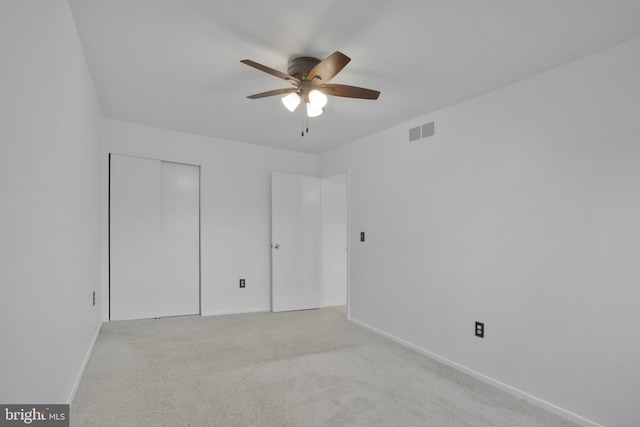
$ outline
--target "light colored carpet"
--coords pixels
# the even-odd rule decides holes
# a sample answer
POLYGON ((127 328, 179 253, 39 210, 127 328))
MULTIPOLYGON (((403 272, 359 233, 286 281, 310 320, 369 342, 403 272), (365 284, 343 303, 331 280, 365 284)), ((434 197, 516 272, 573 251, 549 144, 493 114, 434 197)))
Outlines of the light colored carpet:
POLYGON ((340 426, 575 426, 575 424, 346 321, 345 308, 325 309, 283 313, 259 313, 210 317, 191 316, 144 320, 111 322, 104 324, 71 407, 70 426, 340 426))

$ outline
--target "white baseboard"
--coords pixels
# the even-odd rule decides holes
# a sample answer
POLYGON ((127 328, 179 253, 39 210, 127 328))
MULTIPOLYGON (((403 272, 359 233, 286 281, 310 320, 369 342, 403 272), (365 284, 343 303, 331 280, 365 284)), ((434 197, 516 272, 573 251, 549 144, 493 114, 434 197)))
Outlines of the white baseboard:
POLYGON ((214 316, 232 314, 243 314, 247 313, 266 312, 271 311, 271 306, 266 308, 257 308, 249 309, 235 310, 213 311, 204 311, 200 314, 203 316, 214 316))
POLYGON ((444 364, 502 390, 510 394, 527 401, 541 408, 565 418, 586 427, 604 427, 602 425, 541 399, 480 373, 422 348, 376 328, 365 323, 349 317, 349 321, 417 352, 432 358, 444 364))
POLYGON ((331 302, 325 303, 323 304, 323 308, 336 307, 341 306, 345 306, 348 304, 345 302, 337 302, 333 301, 335 302, 331 302))
POLYGON ((81 367, 75 381, 67 401, 68 405, 72 403, 84 373, 89 360, 93 352, 94 347, 96 343, 103 324, 101 321, 98 327, 91 342, 90 346, 85 356, 81 367))

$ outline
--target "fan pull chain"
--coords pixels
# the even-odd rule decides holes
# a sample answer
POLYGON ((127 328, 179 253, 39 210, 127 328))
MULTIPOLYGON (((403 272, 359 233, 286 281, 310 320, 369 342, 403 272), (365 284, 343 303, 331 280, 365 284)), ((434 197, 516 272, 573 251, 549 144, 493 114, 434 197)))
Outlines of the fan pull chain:
POLYGON ((301 130, 301 137, 304 137, 306 133, 307 135, 309 132, 309 127, 308 123, 309 119, 304 109, 303 111, 302 113, 301 130), (306 127, 305 124, 305 118, 306 120, 306 127))
POLYGON ((304 137, 306 133, 307 135, 309 132, 309 118, 307 115, 305 110, 304 109, 302 114, 301 129, 301 137, 304 137))

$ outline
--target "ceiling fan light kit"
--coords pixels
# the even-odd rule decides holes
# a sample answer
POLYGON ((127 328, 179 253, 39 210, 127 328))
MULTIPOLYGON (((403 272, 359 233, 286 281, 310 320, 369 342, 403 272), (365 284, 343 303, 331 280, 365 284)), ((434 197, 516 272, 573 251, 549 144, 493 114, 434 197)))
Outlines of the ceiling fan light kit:
POLYGON ((320 115, 324 112, 324 110, 315 106, 311 103, 307 103, 306 106, 307 113, 307 117, 311 117, 310 118, 319 116, 320 115))
POLYGON ((328 100, 327 95, 350 98, 367 99, 376 100, 381 92, 374 90, 351 86, 327 83, 350 62, 350 58, 338 51, 321 61, 311 57, 301 57, 295 58, 289 62, 287 74, 250 60, 244 60, 240 62, 289 82, 294 88, 279 89, 248 96, 249 99, 256 99, 278 95, 285 95, 282 99, 283 104, 291 112, 295 111, 299 104, 304 101, 306 105, 307 117, 317 117, 323 113, 328 100))
MULTIPOLYGON (((316 89, 310 91, 308 97, 310 101, 306 103, 307 107, 307 117, 316 117, 324 112, 323 108, 326 104, 328 99, 326 95, 316 89)), ((297 93, 290 93, 281 99, 285 107, 291 112, 295 111, 302 100, 302 96, 297 93)))
POLYGON ((326 95, 319 90, 315 89, 314 89, 309 92, 308 98, 309 96, 309 103, 315 107, 315 108, 319 108, 321 109, 325 107, 327 103, 328 99, 326 95))
POLYGON ((298 106, 300 104, 301 100, 300 96, 296 93, 291 93, 282 98, 282 102, 287 109, 291 112, 294 112, 298 106))

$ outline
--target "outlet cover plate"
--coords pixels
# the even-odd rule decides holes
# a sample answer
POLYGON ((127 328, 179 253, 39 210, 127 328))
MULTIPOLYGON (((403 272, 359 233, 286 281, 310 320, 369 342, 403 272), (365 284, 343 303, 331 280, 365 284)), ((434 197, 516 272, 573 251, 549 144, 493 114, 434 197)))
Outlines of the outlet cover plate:
POLYGON ((480 322, 476 321, 475 324, 475 336, 480 338, 484 338, 484 333, 485 327, 483 322, 480 322))

